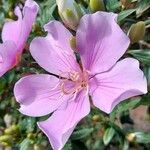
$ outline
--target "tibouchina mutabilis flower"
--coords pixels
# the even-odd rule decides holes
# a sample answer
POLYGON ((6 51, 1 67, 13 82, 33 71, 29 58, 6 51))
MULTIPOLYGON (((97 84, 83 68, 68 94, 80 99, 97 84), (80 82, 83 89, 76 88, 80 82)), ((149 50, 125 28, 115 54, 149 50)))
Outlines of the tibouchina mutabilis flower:
POLYGON ((83 14, 78 4, 73 0, 56 0, 56 1, 58 8, 59 14, 62 20, 66 25, 67 26, 72 29, 75 30, 76 30, 77 26, 82 15, 83 14))
POLYGON ((21 54, 25 45, 27 39, 32 28, 32 26, 35 20, 38 10, 38 6, 36 2, 32 0, 27 0, 25 3, 25 7, 24 5, 22 12, 19 7, 16 7, 15 10, 15 15, 19 18, 17 19, 19 20, 15 21, 6 22, 2 30, 2 39, 3 43, 1 44, 0 45, 0 76, 1 76, 7 72, 9 70, 15 66, 18 62, 21 54))
POLYGON ((70 32, 58 21, 53 21, 48 23, 44 27, 48 34, 46 37, 36 37, 31 43, 30 50, 33 57, 39 65, 47 71, 58 76, 58 78, 49 74, 45 74, 31 75, 24 77, 17 82, 14 89, 16 99, 20 104, 20 112, 26 115, 33 116, 43 116, 53 112, 50 118, 44 121, 38 122, 39 127, 47 136, 54 150, 58 150, 62 149, 79 121, 84 117, 90 113, 90 104, 89 95, 91 96, 93 105, 106 113, 110 113, 117 104, 122 101, 131 97, 147 93, 147 83, 143 73, 139 67, 139 62, 132 58, 128 58, 118 61, 128 48, 130 42, 128 38, 116 23, 116 14, 103 12, 98 12, 96 13, 83 16, 78 27, 76 37, 77 50, 80 54, 82 62, 82 67, 80 67, 76 60, 73 50, 70 47, 69 41, 72 36, 70 32))

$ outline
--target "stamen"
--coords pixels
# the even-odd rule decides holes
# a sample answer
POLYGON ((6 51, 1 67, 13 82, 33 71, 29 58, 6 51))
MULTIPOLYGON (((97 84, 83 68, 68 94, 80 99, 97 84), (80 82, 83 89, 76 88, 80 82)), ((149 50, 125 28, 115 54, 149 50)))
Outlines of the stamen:
POLYGON ((61 83, 61 86, 60 84, 62 92, 66 95, 70 94, 74 94, 75 90, 74 87, 72 91, 70 89, 70 91, 66 89, 65 90, 65 86, 64 83, 61 83))
POLYGON ((78 81, 80 76, 78 72, 73 72, 75 73, 70 72, 70 79, 73 81, 78 81))
POLYGON ((88 77, 88 72, 85 71, 81 73, 74 71, 69 71, 64 73, 67 74, 69 79, 60 79, 60 85, 59 83, 62 93, 65 95, 75 95, 75 93, 77 93, 83 89, 86 89, 86 92, 87 94, 89 89, 88 85, 89 75, 88 77), (68 86, 69 84, 73 86, 69 87, 68 86))

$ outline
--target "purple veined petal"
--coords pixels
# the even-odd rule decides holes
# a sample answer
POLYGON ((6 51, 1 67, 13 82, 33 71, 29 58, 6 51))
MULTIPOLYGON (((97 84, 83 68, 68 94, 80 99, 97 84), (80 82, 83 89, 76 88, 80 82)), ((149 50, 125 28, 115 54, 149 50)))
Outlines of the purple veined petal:
MULTIPOLYGON (((25 12, 27 7, 27 9, 30 9, 28 8, 32 9, 32 11, 37 13, 39 8, 38 4, 33 0, 26 0, 23 10, 23 14, 24 16, 26 12, 25 12)), ((27 11, 28 11, 29 10, 27 10, 27 11)))
POLYGON ((117 62, 120 57, 124 54, 128 47, 130 42, 129 39, 117 24, 116 21, 117 15, 113 13, 101 12, 95 12, 97 13, 85 15, 81 18, 80 23, 77 30, 77 49, 79 52, 81 56, 83 64, 86 69, 90 71, 94 74, 103 72, 108 70, 117 62))
POLYGON ((90 110, 90 105, 88 97, 89 96, 84 94, 86 93, 82 91, 77 97, 75 100, 76 101, 70 101, 67 106, 67 107, 60 109, 54 112, 52 115, 48 120, 41 122, 38 123, 39 128, 44 132, 47 136, 48 137, 53 149, 56 150, 61 150, 69 138, 74 129, 79 121, 84 117, 89 114, 90 110))
POLYGON ((59 48, 59 49, 64 51, 70 54, 71 56, 73 52, 73 51, 70 46, 70 39, 72 36, 72 35, 68 29, 66 29, 64 25, 58 21, 51 21, 45 25, 44 26, 45 31, 47 31, 49 35, 49 37, 51 40, 51 45, 55 48, 59 48))
POLYGON ((18 55, 17 52, 17 48, 15 44, 11 41, 6 41, 8 42, 4 42, 3 44, 0 44, 0 77, 3 75, 14 66, 15 66, 18 60, 16 59, 18 59, 17 56, 18 55))
POLYGON ((25 43, 31 31, 32 27, 33 24, 37 15, 39 6, 38 6, 36 2, 32 0, 27 0, 23 9, 23 14, 18 6, 17 8, 16 6, 15 13, 18 18, 18 20, 17 21, 13 21, 7 22, 5 23, 2 32, 2 38, 3 42, 8 41, 13 41, 16 45, 18 49, 19 54, 20 53, 22 52, 25 45, 25 43))
POLYGON ((44 26, 46 32, 47 30, 48 34, 46 37, 38 37, 36 38, 31 42, 30 49, 31 54, 38 64, 47 71, 51 73, 63 76, 67 76, 67 74, 66 73, 72 71, 70 70, 79 71, 79 65, 77 64, 75 56, 72 49, 70 48, 69 41, 72 35, 70 33, 60 22, 56 21, 52 21, 50 22, 44 26))
POLYGON ((3 28, 2 31, 2 38, 3 42, 6 41, 14 41, 15 43, 16 44, 17 44, 20 34, 21 27, 22 21, 22 14, 19 7, 16 7, 14 13, 15 11, 15 15, 19 18, 18 19, 17 21, 10 21, 5 23, 3 28), (19 33, 18 31, 19 29, 19 33))
POLYGON ((2 55, 0 55, 0 63, 4 62, 3 61, 2 55))
POLYGON ((125 59, 120 61, 109 71, 108 72, 97 75, 93 78, 91 80, 91 86, 90 93, 92 97, 94 105, 103 111, 107 113, 110 113, 117 104, 126 99, 130 98, 134 96, 141 95, 147 93, 147 82, 142 71, 141 71, 139 67, 139 62, 136 60, 131 58, 127 58, 125 59))
POLYGON ((48 114, 56 110, 61 104, 66 103, 66 101, 69 97, 68 95, 66 96, 62 96, 62 92, 59 85, 59 79, 53 76, 44 74, 39 74, 41 75, 31 75, 24 77, 18 81, 15 85, 14 90, 14 94, 17 101, 18 102, 20 103, 20 107, 19 111, 24 114, 30 116, 43 116, 48 114))

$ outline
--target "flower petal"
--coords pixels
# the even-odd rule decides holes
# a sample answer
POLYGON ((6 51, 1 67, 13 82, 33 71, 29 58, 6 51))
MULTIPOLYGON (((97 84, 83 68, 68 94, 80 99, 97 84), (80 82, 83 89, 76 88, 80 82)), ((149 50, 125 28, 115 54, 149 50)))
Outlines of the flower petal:
POLYGON ((8 42, 4 42, 3 44, 0 44, 0 76, 4 75, 7 71, 11 69, 17 62, 17 49, 16 45, 12 42, 10 41, 6 41, 8 42))
POLYGON ((48 31, 48 35, 45 37, 40 37, 36 38, 31 42, 30 49, 32 55, 39 65, 49 72, 59 75, 62 75, 63 71, 66 75, 66 72, 68 72, 71 70, 77 71, 79 68, 78 64, 77 64, 75 56, 69 45, 69 41, 71 37, 71 35, 70 33, 60 22, 56 21, 52 21, 45 25, 45 30, 48 31))
POLYGON ((96 12, 98 13, 86 15, 82 17, 77 31, 77 49, 81 55, 82 61, 86 69, 90 70, 94 74, 106 71, 110 69, 125 52, 128 47, 129 43, 129 39, 120 28, 116 23, 116 19, 117 15, 113 13, 101 12, 96 12))
POLYGON ((46 115, 52 112, 58 108, 63 102, 64 104, 67 97, 61 97, 61 90, 59 86, 59 79, 53 76, 48 75, 44 74, 39 74, 41 75, 31 75, 24 77, 17 82, 14 89, 14 94, 16 98, 16 100, 20 103, 21 107, 20 108, 20 112, 26 115, 33 116, 41 116, 46 115))
POLYGON ((1 55, 0 56, 0 63, 4 62, 3 61, 3 59, 1 55))
POLYGON ((17 21, 13 21, 5 23, 2 32, 2 38, 3 42, 6 41, 14 41, 17 46, 19 52, 21 53, 25 44, 26 41, 32 28, 33 23, 35 20, 38 10, 38 6, 36 2, 32 0, 27 0, 23 9, 23 15, 19 7, 17 7, 16 6, 15 13, 18 18, 18 20, 17 21))
POLYGON ((78 96, 75 101, 70 101, 65 109, 63 106, 63 108, 56 111, 55 111, 49 119, 45 121, 37 123, 39 127, 47 136, 48 137, 53 149, 56 150, 61 150, 69 138, 75 127, 80 120, 84 117, 89 114, 90 110, 90 105, 89 100, 87 94, 85 97, 85 92, 82 91, 78 96))
POLYGON ((94 105, 103 111, 107 113, 110 113, 115 106, 120 102, 131 97, 147 93, 147 83, 146 78, 145 78, 143 73, 139 68, 139 62, 136 60, 131 58, 127 58, 123 60, 118 62, 111 70, 105 73, 100 74, 95 76, 91 81, 91 94, 93 101, 94 105))

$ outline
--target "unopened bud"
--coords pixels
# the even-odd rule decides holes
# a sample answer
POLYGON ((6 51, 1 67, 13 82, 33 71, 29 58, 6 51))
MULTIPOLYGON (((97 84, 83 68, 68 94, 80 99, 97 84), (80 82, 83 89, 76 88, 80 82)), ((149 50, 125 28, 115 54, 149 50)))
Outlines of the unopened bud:
POLYGON ((45 150, 46 149, 43 145, 35 144, 34 146, 34 150, 45 150))
POLYGON ((72 50, 77 51, 76 48, 76 37, 74 36, 73 35, 70 39, 70 45, 72 50))
POLYGON ((129 30, 128 34, 132 44, 137 42, 142 39, 143 39, 145 32, 145 23, 142 21, 138 22, 137 23, 132 25, 129 30))
POLYGON ((10 127, 10 126, 12 122, 12 116, 8 114, 7 113, 4 117, 4 121, 6 125, 6 127, 10 127))
POLYGON ((13 125, 9 127, 10 128, 5 129, 4 133, 8 135, 10 135, 17 134, 19 131, 19 127, 17 125, 13 125))
POLYGON ((0 142, 10 143, 11 140, 12 142, 12 136, 8 135, 4 135, 0 136, 0 142))
MULTIPOLYGON (((0 141, 0 146, 2 145, 3 147, 7 147, 10 146, 10 144, 6 142, 2 142, 0 141)), ((0 148, 2 148, 0 147, 0 148)), ((1 150, 1 149, 0 150, 1 150)))
POLYGON ((35 135, 32 133, 28 133, 27 136, 27 138, 31 139, 29 140, 34 140, 35 139, 35 135))
POLYGON ((122 6, 126 8, 127 7, 131 4, 132 0, 120 0, 122 5, 122 6))
POLYGON ((59 13, 62 20, 65 24, 67 26, 71 29, 74 30, 76 30, 76 28, 82 15, 83 15, 79 5, 73 0, 56 0, 56 1, 58 8, 59 13))
POLYGON ((7 150, 11 150, 13 149, 9 146, 8 146, 4 149, 7 150))
POLYGON ((92 118, 92 119, 94 122, 98 122, 100 120, 100 116, 98 115, 94 115, 92 118))
POLYGON ((28 150, 34 150, 34 145, 30 143, 29 147, 28 145, 28 150))
POLYGON ((129 142, 134 142, 136 138, 136 135, 133 133, 129 133, 126 137, 129 142))
POLYGON ((90 0, 89 7, 90 5, 90 9, 94 12, 99 11, 104 11, 105 10, 105 6, 103 0, 90 0))

